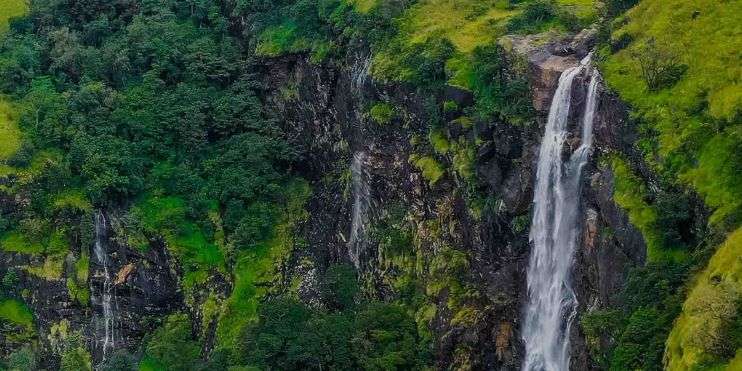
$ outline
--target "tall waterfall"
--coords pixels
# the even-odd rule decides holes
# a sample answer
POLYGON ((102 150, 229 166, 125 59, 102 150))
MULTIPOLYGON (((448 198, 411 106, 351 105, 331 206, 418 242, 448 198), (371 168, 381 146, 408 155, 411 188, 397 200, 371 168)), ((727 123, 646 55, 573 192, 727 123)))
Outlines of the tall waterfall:
POLYGON ((597 86, 600 78, 597 71, 590 67, 589 55, 579 66, 565 70, 560 77, 558 86, 551 105, 544 136, 540 149, 534 198, 534 212, 530 234, 532 247, 527 275, 528 298, 522 335, 525 342, 526 356, 523 369, 527 371, 569 371, 569 352, 570 329, 576 315, 577 301, 570 277, 574 254, 578 241, 581 224, 578 217, 581 191, 581 174, 590 154, 592 143, 593 122, 596 106, 597 86), (570 109, 573 82, 583 71, 591 75, 586 96, 585 109, 582 120, 582 133, 581 144, 566 163, 562 156, 564 145, 568 134, 567 125, 570 109))
POLYGON ((99 264, 103 267, 103 285, 98 296, 102 309, 102 317, 104 337, 100 339, 103 358, 104 362, 109 351, 114 349, 115 345, 115 315, 114 311, 115 301, 115 293, 109 270, 109 260, 107 248, 106 223, 105 215, 101 212, 97 212, 95 218, 95 233, 94 252, 99 264))
POLYGON ((351 176, 353 203, 352 208, 352 215, 350 237, 348 242, 349 256, 356 268, 360 268, 360 260, 364 245, 364 237, 368 216, 368 211, 370 200, 370 188, 368 182, 368 177, 364 167, 364 164, 366 156, 364 152, 358 152, 354 154, 353 161, 351 165, 351 176))

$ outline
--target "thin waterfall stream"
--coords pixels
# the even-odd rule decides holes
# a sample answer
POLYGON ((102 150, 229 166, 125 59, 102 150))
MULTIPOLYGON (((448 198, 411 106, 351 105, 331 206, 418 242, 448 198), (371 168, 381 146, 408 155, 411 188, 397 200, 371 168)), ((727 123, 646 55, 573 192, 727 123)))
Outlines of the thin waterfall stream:
POLYGON ((364 166, 366 156, 364 152, 358 152, 354 154, 351 166, 351 181, 353 201, 352 209, 350 238, 348 242, 349 254, 350 259, 358 270, 360 267, 360 260, 364 245, 364 237, 368 216, 368 212, 370 197, 370 188, 368 182, 368 178, 364 166))
POLYGON ((102 308, 103 338, 99 340, 101 344, 102 354, 102 362, 106 360, 108 353, 115 348, 115 315, 114 311, 115 301, 115 292, 109 271, 110 265, 107 247, 106 222, 105 216, 101 211, 95 214, 95 233, 94 252, 97 259, 103 270, 103 284, 100 292, 98 296, 102 308))
POLYGON ((527 286, 528 294, 522 336, 525 343, 526 353, 523 370, 530 371, 568 371, 570 362, 569 351, 570 328, 577 313, 577 299, 571 283, 572 266, 582 224, 579 220, 582 170, 590 156, 593 139, 593 123, 597 102, 597 88, 600 78, 599 73, 590 64, 590 55, 578 66, 565 70, 560 77, 558 87, 553 98, 539 154, 534 195, 534 211, 530 235, 532 246, 527 273, 527 286), (566 160, 562 157, 565 142, 569 133, 567 125, 571 106, 573 83, 583 73, 590 76, 581 124, 581 146, 566 160))

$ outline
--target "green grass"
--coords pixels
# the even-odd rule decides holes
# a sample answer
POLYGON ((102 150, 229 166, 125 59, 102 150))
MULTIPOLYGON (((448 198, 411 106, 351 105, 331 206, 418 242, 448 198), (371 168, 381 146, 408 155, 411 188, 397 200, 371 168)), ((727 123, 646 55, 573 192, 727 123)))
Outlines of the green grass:
POLYGON ((8 30, 8 22, 10 18, 17 17, 23 15, 27 9, 26 0, 0 0, 0 36, 8 30))
POLYGON ((379 0, 346 0, 346 2, 352 4, 357 12, 364 14, 367 14, 374 8, 379 4, 379 0))
POLYGON ((223 270, 225 260, 223 251, 215 244, 211 243, 200 227, 186 217, 187 207, 185 202, 182 198, 174 196, 147 196, 134 207, 134 213, 139 219, 146 233, 163 237, 167 244, 169 250, 173 252, 185 269, 184 286, 189 287, 204 281, 212 270, 218 269, 223 270))
POLYGON ((602 66, 606 80, 632 107, 635 113, 651 131, 657 132, 656 143, 647 143, 648 160, 654 161, 654 151, 663 159, 662 164, 676 173, 679 179, 695 188, 704 198, 706 204, 715 210, 710 220, 714 223, 739 220, 742 203, 742 176, 739 153, 742 146, 742 87, 740 83, 742 74, 742 30, 739 26, 739 11, 742 7, 742 1, 690 0, 676 0, 671 7, 661 0, 644 0, 625 15, 626 24, 614 32, 614 39, 627 34, 634 40, 626 48, 608 57, 602 66), (640 65, 635 55, 652 39, 658 50, 676 57, 688 69, 673 86, 650 92, 642 76, 640 65))
POLYGON ((62 192, 55 196, 52 203, 54 210, 69 210, 85 212, 89 212, 92 210, 92 206, 83 190, 77 189, 69 189, 62 192))
POLYGON ((558 0, 555 2, 566 10, 573 14, 579 19, 586 23, 594 20, 597 16, 597 11, 596 7, 595 0, 558 0))
POLYGON ((43 244, 34 241, 30 241, 25 235, 17 231, 13 231, 5 234, 0 241, 0 247, 7 252, 14 252, 28 254, 39 254, 45 251, 43 244))
POLYGON ((42 278, 48 281, 55 281, 61 279, 64 270, 65 254, 47 255, 42 266, 31 266, 24 268, 28 273, 40 278, 42 278))
POLYGON ((11 157, 20 148, 21 140, 21 134, 19 129, 16 124, 15 112, 12 106, 4 97, 0 96, 0 166, 11 157))
POLYGON ((32 330, 33 326, 33 315, 31 311, 23 302, 13 299, 6 299, 4 300, 0 300, 0 318, 10 322, 16 325, 24 326, 28 330, 32 330))
POLYGON ((625 160, 614 154, 608 160, 614 175, 614 193, 613 197, 617 204, 627 212, 631 224, 637 227, 643 236, 647 247, 647 254, 649 261, 683 261, 687 256, 683 250, 665 246, 662 236, 657 224, 658 218, 658 211, 647 202, 648 192, 643 181, 635 175, 625 160))
POLYGON ((84 249, 81 256, 74 264, 74 275, 67 278, 66 284, 70 297, 74 299, 83 306, 88 306, 90 301, 90 291, 87 282, 89 271, 89 267, 90 259, 88 254, 84 249))
POLYGON ((296 243, 294 229, 298 223, 309 218, 304 206, 311 193, 309 185, 303 181, 296 181, 289 185, 286 194, 290 197, 283 212, 282 220, 275 226, 272 238, 249 249, 238 252, 234 269, 234 287, 232 293, 225 303, 219 319, 217 330, 217 341, 220 347, 228 349, 237 349, 237 342, 244 329, 256 319, 258 306, 270 286, 280 278, 278 270, 282 265, 284 260, 296 243))
POLYGON ((429 140, 432 146, 436 153, 443 155, 447 154, 451 147, 451 145, 445 133, 441 130, 437 129, 432 129, 429 134, 429 140))
POLYGON ((692 370, 699 369, 737 370, 731 366, 728 358, 717 354, 721 351, 733 357, 737 349, 737 364, 741 360, 739 349, 734 348, 734 341, 730 339, 740 335, 732 332, 741 330, 732 328, 736 316, 740 315, 742 299, 742 227, 732 233, 711 259, 706 269, 697 276, 687 299, 683 306, 683 311, 676 321, 667 341, 666 356, 668 370, 692 370))

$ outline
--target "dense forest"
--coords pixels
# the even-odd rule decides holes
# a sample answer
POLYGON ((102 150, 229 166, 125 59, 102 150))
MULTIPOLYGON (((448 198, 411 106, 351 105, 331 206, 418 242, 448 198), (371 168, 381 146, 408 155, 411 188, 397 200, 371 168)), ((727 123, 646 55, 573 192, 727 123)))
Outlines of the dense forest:
MULTIPOLYGON (((530 351, 521 334, 530 283, 526 285, 538 150, 561 73, 585 57, 601 75, 596 113, 596 145, 581 181, 578 248, 572 270, 576 301, 574 324, 566 323, 573 370, 740 370, 742 366, 742 41, 738 0, 553 0, 0 0, 0 370, 344 370, 521 369, 530 351)), ((572 99, 573 111, 587 105, 579 80, 572 99)), ((569 134, 564 147, 577 148, 581 139, 569 134)), ((580 121, 567 105, 567 120, 580 121)))

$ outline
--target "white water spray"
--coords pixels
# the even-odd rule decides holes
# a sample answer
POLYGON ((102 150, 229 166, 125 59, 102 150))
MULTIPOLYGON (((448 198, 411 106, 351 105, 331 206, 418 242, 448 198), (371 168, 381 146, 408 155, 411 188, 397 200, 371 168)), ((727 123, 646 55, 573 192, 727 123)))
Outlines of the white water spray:
POLYGON ((99 264, 103 267, 104 279, 101 293, 99 298, 101 303, 103 319, 104 336, 101 340, 102 356, 102 361, 105 361, 109 351, 115 348, 115 316, 114 311, 115 297, 115 293, 109 270, 109 260, 106 239, 106 220, 103 212, 98 212, 95 217, 95 235, 94 252, 99 264))
POLYGON ((577 217, 580 203, 582 169, 588 160, 592 145, 592 135, 599 75, 590 65, 590 55, 579 66, 565 70, 560 77, 559 84, 553 99, 539 155, 536 184, 534 195, 534 212, 530 236, 533 247, 530 257, 527 275, 528 298, 522 335, 525 343, 526 355, 523 369, 527 371, 569 371, 569 351, 570 328, 577 313, 577 299, 573 289, 570 274, 581 225, 577 217), (568 132, 567 125, 570 110, 573 81, 583 70, 591 74, 583 116, 581 145, 571 156, 567 163, 563 162, 562 152, 568 132))
POLYGON ((364 152, 358 152, 354 154, 353 161, 351 165, 351 177, 353 201, 350 237, 348 243, 349 258, 358 270, 360 266, 361 253, 363 252, 365 231, 368 219, 368 212, 370 201, 370 188, 368 182, 368 177, 364 167, 364 164, 366 156, 364 152))

